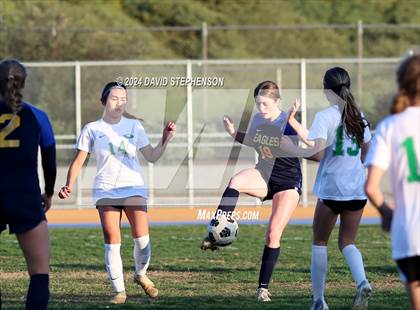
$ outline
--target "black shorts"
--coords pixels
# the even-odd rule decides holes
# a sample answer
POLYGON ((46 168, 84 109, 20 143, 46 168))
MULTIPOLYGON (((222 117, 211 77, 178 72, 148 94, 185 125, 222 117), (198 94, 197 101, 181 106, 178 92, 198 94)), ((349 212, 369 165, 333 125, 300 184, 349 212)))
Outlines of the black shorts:
POLYGON ((405 277, 408 283, 415 281, 420 281, 420 256, 412 256, 414 257, 403 258, 405 259, 396 260, 398 267, 405 277))
POLYGON ((122 210, 127 207, 132 208, 136 210, 144 211, 147 212, 147 203, 145 198, 144 197, 145 201, 143 204, 132 204, 128 203, 127 205, 127 199, 130 197, 126 197, 122 198, 105 198, 99 199, 96 203, 96 208, 98 209, 101 207, 110 207, 122 210))
POLYGON ((7 193, 0 193, 0 233, 5 230, 7 225, 9 226, 9 233, 19 234, 30 230, 37 226, 39 223, 46 219, 42 204, 41 195, 36 193, 9 192, 7 193))
POLYGON ((338 214, 343 211, 356 211, 364 208, 367 202, 367 200, 366 199, 362 200, 357 200, 341 201, 335 200, 321 199, 322 202, 331 209, 334 213, 338 214))
POLYGON ((294 179, 290 179, 278 180, 280 179, 273 180, 264 170, 257 166, 254 168, 257 169, 267 184, 267 194, 263 199, 262 197, 262 201, 271 200, 276 193, 287 190, 293 189, 297 191, 300 196, 302 193, 301 189, 302 185, 301 179, 300 175, 298 178, 294 179))

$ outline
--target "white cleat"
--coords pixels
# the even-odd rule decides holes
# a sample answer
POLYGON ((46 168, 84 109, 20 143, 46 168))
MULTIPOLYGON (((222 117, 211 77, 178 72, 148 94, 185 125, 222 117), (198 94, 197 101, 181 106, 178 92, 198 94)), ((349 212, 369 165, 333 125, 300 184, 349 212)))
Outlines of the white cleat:
POLYGON ((368 300, 372 293, 372 288, 368 281, 364 280, 358 285, 355 298, 353 304, 352 309, 355 310, 366 310, 368 307, 368 300))
POLYGON ((263 302, 267 302, 271 301, 271 293, 267 290, 269 289, 262 288, 258 288, 256 291, 257 299, 258 301, 263 302))

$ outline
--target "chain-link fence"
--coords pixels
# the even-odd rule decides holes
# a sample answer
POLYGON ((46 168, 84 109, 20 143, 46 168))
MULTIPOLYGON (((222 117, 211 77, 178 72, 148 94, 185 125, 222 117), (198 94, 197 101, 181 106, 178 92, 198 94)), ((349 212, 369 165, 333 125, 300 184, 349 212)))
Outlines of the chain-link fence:
MULTIPOLYGON (((255 165, 256 155, 253 149, 237 144, 223 131, 222 116, 229 114, 238 124, 245 110, 250 107, 255 110, 252 95, 253 88, 264 79, 278 82, 282 90, 282 110, 287 111, 297 96, 303 101, 301 117, 304 124, 309 127, 316 112, 328 106, 322 91, 322 79, 327 67, 340 66, 348 70, 352 80, 352 89, 357 101, 369 120, 373 129, 378 121, 388 114, 389 101, 396 90, 395 73, 398 58, 376 59, 319 59, 247 61, 243 60, 196 61, 140 61, 94 62, 26 63, 30 71, 26 91, 26 100, 37 105, 48 113, 52 121, 57 140, 59 169, 56 189, 65 184, 67 170, 74 153, 75 140, 84 124, 101 118, 103 111, 99 99, 104 83, 122 79, 130 86, 128 111, 141 118, 153 145, 160 139, 164 123, 168 120, 177 120, 177 134, 162 158, 155 164, 142 163, 144 169, 143 174, 150 189, 150 205, 213 205, 217 203, 231 176, 240 170, 255 165), (175 85, 170 83, 187 78, 197 78, 214 77, 213 87, 202 87, 188 83, 175 85)), ((72 200, 54 201, 64 207, 84 207, 91 205, 90 193, 96 168, 92 157, 78 181, 72 200)), ((317 167, 315 163, 303 161, 304 180, 302 202, 306 204, 314 202, 314 197, 310 195, 317 167)), ((240 204, 256 204, 255 199, 243 197, 240 204)), ((388 194, 390 187, 385 183, 388 194)))

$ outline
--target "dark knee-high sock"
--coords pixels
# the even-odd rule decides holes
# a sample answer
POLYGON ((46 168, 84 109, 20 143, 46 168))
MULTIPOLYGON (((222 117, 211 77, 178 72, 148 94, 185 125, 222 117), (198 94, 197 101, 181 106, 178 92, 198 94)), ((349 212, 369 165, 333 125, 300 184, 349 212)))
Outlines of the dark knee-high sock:
POLYGON ((262 257, 262 260, 259 278, 259 288, 265 288, 267 289, 277 260, 280 253, 280 247, 278 248, 271 248, 265 245, 264 250, 262 257))
POLYGON ((232 214, 235 209, 239 197, 239 193, 240 192, 235 189, 228 187, 227 187, 224 192, 221 199, 220 203, 216 211, 215 217, 217 217, 223 214, 227 216, 233 215, 232 214))
POLYGON ((26 302, 26 310, 46 310, 48 305, 49 297, 49 274, 36 274, 31 276, 30 281, 26 302))

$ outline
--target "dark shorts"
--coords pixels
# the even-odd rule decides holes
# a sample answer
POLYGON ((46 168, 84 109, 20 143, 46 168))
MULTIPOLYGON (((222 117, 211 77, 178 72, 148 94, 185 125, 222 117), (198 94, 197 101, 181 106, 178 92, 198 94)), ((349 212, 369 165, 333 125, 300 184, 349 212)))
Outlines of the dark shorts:
POLYGON ((366 199, 344 200, 343 201, 339 200, 321 199, 322 202, 335 213, 338 214, 342 211, 356 211, 364 208, 366 204, 367 200, 366 199))
POLYGON ((410 257, 402 259, 396 261, 398 267, 405 277, 408 283, 415 281, 420 281, 420 256, 412 256, 414 257, 410 257))
POLYGON ((136 196, 134 201, 128 199, 130 198, 131 197, 120 198, 115 199, 107 198, 103 198, 97 201, 96 203, 96 207, 97 209, 105 207, 110 207, 122 210, 125 208, 128 208, 147 212, 147 201, 144 197, 138 196, 136 196), (138 198, 145 200, 140 203, 138 203, 138 198))
POLYGON ((46 220, 45 214, 42 206, 40 194, 33 193, 11 192, 6 193, 0 193, 0 233, 5 230, 7 225, 9 226, 9 233, 19 234, 31 230, 44 220, 46 220))
POLYGON ((364 208, 367 202, 367 200, 357 200, 341 201, 333 200, 321 199, 322 202, 331 209, 334 213, 338 214, 343 211, 356 211, 364 208))
POLYGON ((302 186, 301 177, 299 176, 295 179, 285 179, 283 180, 279 179, 273 180, 267 172, 260 168, 261 167, 256 166, 255 169, 257 169, 267 184, 267 195, 261 201, 272 200, 274 195, 279 192, 292 189, 297 191, 300 196, 302 194, 301 187, 302 186))

